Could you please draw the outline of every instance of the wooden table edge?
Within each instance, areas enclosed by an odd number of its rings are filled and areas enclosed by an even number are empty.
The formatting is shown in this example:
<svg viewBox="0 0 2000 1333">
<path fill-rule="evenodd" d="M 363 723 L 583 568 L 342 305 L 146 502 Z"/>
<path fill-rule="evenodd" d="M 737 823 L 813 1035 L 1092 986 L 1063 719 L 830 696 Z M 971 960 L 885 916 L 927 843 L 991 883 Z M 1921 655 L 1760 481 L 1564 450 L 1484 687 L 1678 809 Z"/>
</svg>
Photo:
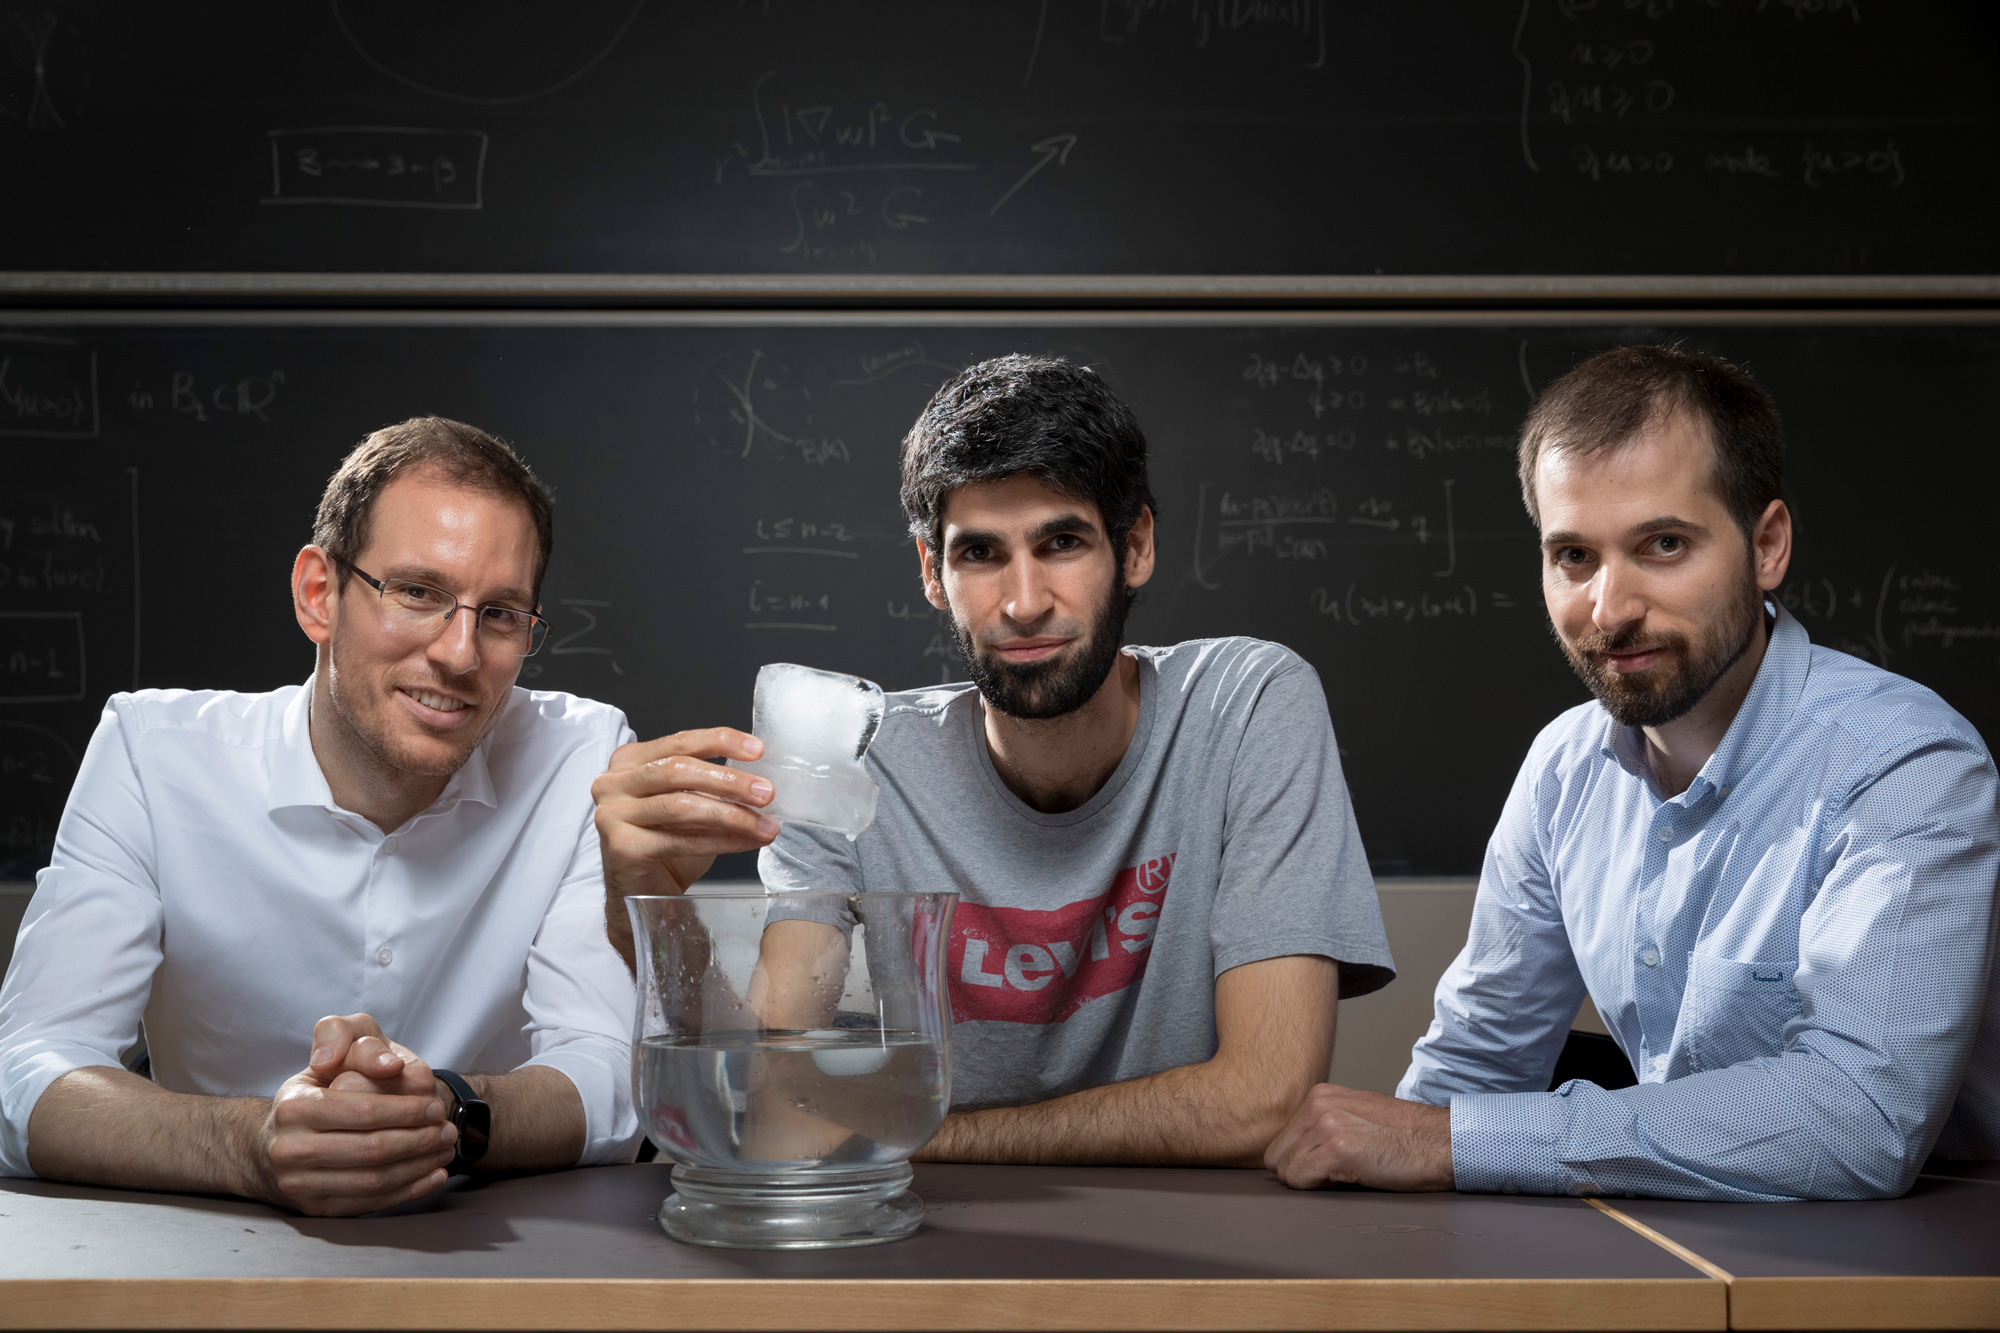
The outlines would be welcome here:
<svg viewBox="0 0 2000 1333">
<path fill-rule="evenodd" d="M 1847 1276 L 1737 1277 L 1729 1287 L 1730 1325 L 1732 1329 L 2000 1329 L 2000 1276 Z"/>
<path fill-rule="evenodd" d="M 248 1328 L 310 1325 L 324 1328 L 651 1329 L 1196 1329 L 1725 1329 L 1728 1312 L 1726 1284 L 1709 1278 L 1623 1279 L 629 1279 L 317 1278 L 0 1279 L 0 1328 Z"/>
</svg>

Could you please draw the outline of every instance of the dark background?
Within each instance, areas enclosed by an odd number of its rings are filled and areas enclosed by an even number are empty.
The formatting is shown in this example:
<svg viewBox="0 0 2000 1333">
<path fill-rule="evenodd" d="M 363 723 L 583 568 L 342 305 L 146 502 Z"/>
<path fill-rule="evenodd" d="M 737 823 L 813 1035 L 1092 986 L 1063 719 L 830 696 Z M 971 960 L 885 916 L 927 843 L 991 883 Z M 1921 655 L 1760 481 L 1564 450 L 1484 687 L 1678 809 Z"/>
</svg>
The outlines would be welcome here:
<svg viewBox="0 0 2000 1333">
<path fill-rule="evenodd" d="M 1773 390 L 1790 423 L 1799 557 L 1782 595 L 1819 641 L 1928 682 L 1994 738 L 2000 563 L 1988 540 L 2000 345 L 2000 7 L 1977 0 L 1521 0 L 1521 4 L 1014 0 L 981 6 L 821 0 L 143 5 L 109 0 L 0 0 L 0 880 L 40 866 L 104 695 L 138 685 L 265 689 L 305 677 L 311 654 L 287 614 L 285 575 L 327 474 L 367 430 L 421 412 L 461 417 L 513 439 L 559 492 L 558 546 L 546 597 L 557 631 L 524 682 L 615 701 L 643 734 L 747 719 L 755 666 L 786 659 L 866 674 L 895 689 L 961 674 L 918 587 L 893 483 L 896 444 L 934 385 L 969 360 L 1022 349 L 1093 363 L 1134 404 L 1153 444 L 1164 558 L 1129 631 L 1139 643 L 1249 633 L 1295 646 L 1320 670 L 1378 872 L 1471 874 L 1521 754 L 1540 725 L 1583 696 L 1548 637 L 1509 450 L 1533 391 L 1599 345 L 1676 336 L 1742 361 Z M 605 276 L 609 303 L 627 274 L 713 278 L 710 309 L 500 309 L 492 281 L 477 312 L 412 279 L 397 311 L 252 308 L 284 283 L 217 297 L 228 274 L 322 275 L 325 305 L 389 299 L 390 275 Z M 1377 311 L 1055 311 L 1066 276 L 1403 276 Z M 1720 278 L 1719 310 L 1418 310 L 1424 278 L 1552 277 L 1546 300 L 1586 299 L 1592 277 Z M 1877 275 L 1983 278 L 1931 309 L 1772 309 L 1751 278 Z M 1014 275 L 1011 313 L 895 309 L 897 276 Z M 65 308 L 56 273 L 146 277 L 146 309 Z M 807 290 L 850 308 L 749 308 Z M 852 276 L 847 298 L 786 280 Z M 626 282 L 636 308 L 665 288 Z"/>
<path fill-rule="evenodd" d="M 522 681 L 611 701 L 646 735 L 711 724 L 747 725 L 756 666 L 786 660 L 866 675 L 892 689 L 963 677 L 940 621 L 922 600 L 895 486 L 899 438 L 938 382 L 966 362 L 1019 349 L 1092 363 L 1134 406 L 1149 435 L 1162 516 L 1160 565 L 1127 634 L 1136 643 L 1244 633 L 1285 642 L 1314 663 L 1325 686 L 1364 837 L 1379 874 L 1471 874 L 1528 742 L 1558 711 L 1585 698 L 1549 637 L 1539 597 L 1537 551 L 1513 478 L 1513 431 L 1537 388 L 1596 346 L 1677 337 L 1747 364 L 1786 410 L 1799 551 L 1782 597 L 1817 640 L 1929 683 L 1992 738 L 2000 734 L 2000 557 L 1991 540 L 1989 460 L 2000 437 L 2000 329 L 1913 324 L 1805 325 L 1793 320 L 1632 324 L 1326 318 L 1266 326 L 1153 316 L 987 317 L 586 316 L 127 316 L 15 330 L 0 431 L 97 423 L 97 437 L 0 435 L 0 626 L 24 657 L 0 643 L 0 695 L 67 700 L 0 704 L 0 879 L 38 867 L 105 693 L 137 686 L 266 689 L 305 678 L 312 651 L 290 618 L 286 577 L 327 474 L 366 429 L 422 411 L 470 420 L 513 440 L 558 493 L 557 547 L 544 595 L 555 632 Z M 19 402 L 70 405 L 29 422 Z M 79 622 L 87 661 L 68 665 Z"/>
<path fill-rule="evenodd" d="M 1581 0 L 1242 3 L 1238 0 L 1016 0 L 980 5 L 884 0 L 752 0 L 649 4 L 623 0 L 152 5 L 92 0 L 0 2 L 0 149 L 10 201 L 0 212 L 0 268 L 22 270 L 973 274 L 1950 274 L 2000 269 L 2000 8 L 1981 0 Z"/>
</svg>

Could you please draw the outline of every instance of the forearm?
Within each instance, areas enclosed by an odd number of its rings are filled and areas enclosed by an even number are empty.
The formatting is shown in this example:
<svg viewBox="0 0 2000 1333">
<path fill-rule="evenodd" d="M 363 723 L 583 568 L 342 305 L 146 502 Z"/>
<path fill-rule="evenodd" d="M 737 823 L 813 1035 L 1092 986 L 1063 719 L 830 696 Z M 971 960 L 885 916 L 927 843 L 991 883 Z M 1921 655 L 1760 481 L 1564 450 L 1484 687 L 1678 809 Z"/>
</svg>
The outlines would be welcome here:
<svg viewBox="0 0 2000 1333">
<path fill-rule="evenodd" d="M 917 1161 L 1062 1165 L 1254 1166 L 1314 1080 L 1308 1072 L 1295 1080 L 1262 1083 L 1248 1079 L 1234 1066 L 1219 1059 L 1079 1092 L 1032 1105 L 950 1114 Z"/>
<path fill-rule="evenodd" d="M 478 1164 L 483 1169 L 535 1169 L 573 1167 L 583 1153 L 587 1133 L 585 1108 L 575 1085 L 559 1070 L 542 1066 L 527 1066 L 506 1074 L 465 1076 L 474 1090 L 492 1109 L 492 1132 L 488 1151 Z M 437 1095 L 449 1111 L 454 1098 L 440 1080 Z"/>
<path fill-rule="evenodd" d="M 1529 1193 L 1594 1193 L 1743 1202 L 1894 1197 L 1906 1191 L 1918 1167 L 1917 1144 L 1881 1113 L 1882 1090 L 1873 1096 L 1814 1052 L 1790 1052 L 1667 1082 L 1609 1091 L 1587 1084 L 1573 1085 L 1571 1092 L 1460 1097 L 1452 1102 L 1453 1157 L 1460 1189 L 1480 1191 L 1515 1189 Z"/>
<path fill-rule="evenodd" d="M 53 1082 L 41 1095 L 29 1120 L 29 1153 L 32 1169 L 43 1179 L 121 1188 L 226 1194 L 269 1199 L 269 1190 L 257 1166 L 257 1146 L 272 1104 L 266 1099 L 211 1097 L 170 1092 L 121 1068 L 95 1067 L 74 1070 Z"/>
</svg>

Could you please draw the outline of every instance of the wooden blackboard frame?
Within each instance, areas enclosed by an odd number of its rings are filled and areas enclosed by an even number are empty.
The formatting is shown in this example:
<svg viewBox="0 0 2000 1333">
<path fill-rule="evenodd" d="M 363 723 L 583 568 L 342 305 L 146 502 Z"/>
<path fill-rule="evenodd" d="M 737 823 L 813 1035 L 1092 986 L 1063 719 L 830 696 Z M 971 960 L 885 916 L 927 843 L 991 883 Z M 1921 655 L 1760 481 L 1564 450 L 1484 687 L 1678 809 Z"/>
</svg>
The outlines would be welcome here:
<svg viewBox="0 0 2000 1333">
<path fill-rule="evenodd" d="M 888 307 L 907 309 L 1018 307 L 1075 311 L 1133 306 L 1280 309 L 1302 313 L 1315 308 L 1442 309 L 1532 308 L 1602 318 L 1607 306 L 1634 305 L 1694 318 L 1702 309 L 1810 307 L 1827 317 L 1843 306 L 1865 307 L 1877 318 L 1889 307 L 2000 306 L 2000 275 L 1860 275 L 1856 276 L 1484 275 L 969 275 L 184 272 L 0 271 L 0 308 L 72 304 L 89 307 L 128 302 L 151 308 L 182 303 L 316 306 L 506 304 L 679 308 Z"/>
</svg>

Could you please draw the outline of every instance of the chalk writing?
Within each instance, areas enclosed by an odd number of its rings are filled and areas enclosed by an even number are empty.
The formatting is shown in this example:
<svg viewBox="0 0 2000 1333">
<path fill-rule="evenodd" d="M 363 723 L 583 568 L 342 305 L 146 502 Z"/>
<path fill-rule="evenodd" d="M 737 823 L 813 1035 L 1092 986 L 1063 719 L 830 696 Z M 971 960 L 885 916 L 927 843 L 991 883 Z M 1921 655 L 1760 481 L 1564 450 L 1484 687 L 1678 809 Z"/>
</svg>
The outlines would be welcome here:
<svg viewBox="0 0 2000 1333">
<path fill-rule="evenodd" d="M 800 555 L 847 559 L 859 559 L 858 551 L 841 549 L 838 544 L 855 542 L 856 536 L 845 523 L 801 520 L 791 517 L 772 519 L 757 518 L 754 528 L 757 544 L 743 547 L 742 553 L 748 555 Z"/>
<path fill-rule="evenodd" d="M 1285 39 L 1288 56 L 1310 71 L 1324 68 L 1329 51 L 1325 0 L 1101 0 L 1098 32 L 1101 43 L 1119 44 L 1138 36 L 1146 26 L 1171 19 L 1182 24 L 1196 49 L 1207 50 L 1221 39 L 1265 32 Z"/>
<path fill-rule="evenodd" d="M 623 675 L 623 669 L 616 659 L 614 649 L 604 644 L 584 641 L 599 627 L 600 614 L 610 609 L 613 603 L 599 599 L 565 598 L 559 602 L 565 613 L 562 617 L 565 627 L 580 619 L 582 624 L 564 633 L 547 646 L 552 657 L 580 655 L 603 657 L 614 674 Z"/>
<path fill-rule="evenodd" d="M 475 211 L 483 207 L 483 173 L 488 137 L 480 131 L 368 126 L 269 131 L 267 135 L 271 168 L 271 192 L 259 201 L 267 205 L 330 205 Z"/>
<path fill-rule="evenodd" d="M 695 395 L 695 421 L 703 426 L 728 428 L 731 434 L 711 436 L 711 442 L 745 460 L 758 455 L 791 459 L 813 466 L 851 462 L 851 454 L 843 438 L 800 429 L 780 429 L 772 419 L 777 413 L 812 424 L 811 391 L 798 383 L 787 365 L 767 358 L 760 349 L 744 353 L 724 353 L 705 365 Z"/>
<path fill-rule="evenodd" d="M 0 703 L 75 702 L 87 697 L 86 653 L 82 614 L 74 611 L 0 611 Z"/>
<path fill-rule="evenodd" d="M 0 332 L 0 436 L 55 438 L 97 438 L 99 431 L 96 351 L 72 338 Z"/>
<path fill-rule="evenodd" d="M 164 406 L 175 414 L 205 424 L 215 419 L 233 416 L 269 424 L 271 410 L 288 378 L 281 368 L 234 378 L 209 379 L 191 371 L 174 371 L 158 392 L 137 380 L 126 396 L 126 405 L 136 412 L 153 412 Z"/>
<path fill-rule="evenodd" d="M 1442 620 L 1472 620 L 1480 614 L 1482 606 L 1489 611 L 1512 611 L 1517 605 L 1513 594 L 1489 591 L 1484 598 L 1473 585 L 1463 585 L 1448 593 L 1429 590 L 1410 592 L 1367 591 L 1356 581 L 1341 587 L 1315 586 L 1306 597 L 1307 604 L 1318 615 L 1349 626 L 1397 625 Z"/>
</svg>

